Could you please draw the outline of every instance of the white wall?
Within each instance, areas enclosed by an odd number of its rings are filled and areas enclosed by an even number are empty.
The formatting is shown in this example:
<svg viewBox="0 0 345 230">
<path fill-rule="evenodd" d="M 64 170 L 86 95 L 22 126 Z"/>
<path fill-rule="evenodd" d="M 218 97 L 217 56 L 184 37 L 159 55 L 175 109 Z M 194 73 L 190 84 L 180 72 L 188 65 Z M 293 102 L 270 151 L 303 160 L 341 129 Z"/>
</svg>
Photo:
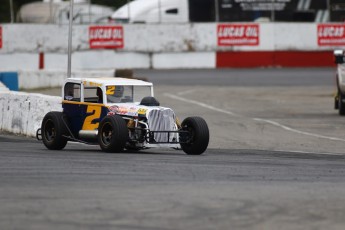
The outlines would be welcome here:
<svg viewBox="0 0 345 230">
<path fill-rule="evenodd" d="M 147 68 L 170 68 L 169 65 L 182 68 L 186 67 L 205 68 L 214 68 L 215 64 L 211 66 L 208 58 L 204 58 L 206 53 L 213 53 L 227 51 L 312 51 L 332 50 L 345 47 L 317 46 L 317 23 L 259 23 L 260 31 L 259 35 L 260 41 L 258 46 L 217 46 L 217 23 L 196 23 L 194 24 L 137 24 L 123 25 L 124 37 L 124 48 L 115 50 L 90 50 L 88 33 L 89 25 L 77 25 L 73 27 L 73 42 L 72 69 Z M 67 47 L 68 25 L 2 24 L 3 44 L 0 50 L 0 70 L 19 70 L 24 69 L 37 70 L 39 62 L 38 52 L 44 52 L 46 69 L 66 69 L 67 61 Z M 176 56 L 182 57 L 189 54 L 191 65 L 187 65 Z M 172 57 L 171 61 L 176 61 L 176 64 L 164 62 L 168 57 Z M 174 53 L 182 54 L 180 56 Z"/>
<path fill-rule="evenodd" d="M 30 94 L 14 92 L 5 92 L 0 94 L 0 130 L 11 132 L 16 134 L 20 134 L 30 136 L 35 136 L 37 128 L 40 128 L 42 120 L 45 114 L 51 111 L 61 111 L 61 97 L 55 97 L 51 96 L 36 94 Z"/>
<path fill-rule="evenodd" d="M 216 61 L 215 54 L 214 52 L 197 52 L 185 53 L 181 52 L 183 53 L 158 53 L 153 55 L 152 60 L 152 64 L 154 68 L 161 69 L 169 69 L 182 68 L 186 69 L 195 68 L 214 68 L 216 64 L 215 61 Z"/>
<path fill-rule="evenodd" d="M 199 52 L 223 50 L 284 50 L 319 50 L 330 49 L 330 47 L 319 47 L 317 44 L 317 24 L 313 23 L 260 23 L 260 42 L 259 46 L 247 47 L 249 46 L 221 47 L 217 46 L 217 23 L 197 23 L 195 24 L 165 24 L 161 25 L 157 24 L 139 24 L 123 25 L 124 31 L 124 41 L 125 45 L 123 49 L 117 50 L 117 52 L 126 52 L 145 53 L 156 52 L 160 53 L 165 52 L 191 52 L 195 51 Z M 0 54 L 17 53 L 36 53 L 40 51 L 47 53 L 67 53 L 68 25 L 61 25 L 9 24 L 3 24 L 3 47 L 0 51 Z M 77 52 L 89 50 L 88 29 L 88 25 L 77 25 L 73 27 L 73 50 Z"/>
<path fill-rule="evenodd" d="M 22 71 L 18 71 L 18 80 L 19 88 L 30 89 L 41 88 L 62 87 L 63 83 L 67 77 L 66 71 L 62 70 L 42 70 L 38 71 L 34 70 L 24 70 L 26 71 L 20 70 Z M 78 71 L 76 70 L 71 72 L 71 77 L 81 78 L 96 77 L 114 77 L 114 70 L 100 70 L 94 71 L 90 70 L 86 71 Z"/>
</svg>

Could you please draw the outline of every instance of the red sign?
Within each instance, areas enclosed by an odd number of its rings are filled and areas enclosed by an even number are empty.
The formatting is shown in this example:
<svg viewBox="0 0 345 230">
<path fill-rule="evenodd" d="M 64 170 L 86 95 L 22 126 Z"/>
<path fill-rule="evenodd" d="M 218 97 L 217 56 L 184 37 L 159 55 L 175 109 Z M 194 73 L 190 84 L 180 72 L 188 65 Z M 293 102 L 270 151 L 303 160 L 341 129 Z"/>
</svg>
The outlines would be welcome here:
<svg viewBox="0 0 345 230">
<path fill-rule="evenodd" d="M 343 24 L 319 24 L 317 28 L 318 44 L 320 46 L 344 46 L 345 44 L 345 25 Z"/>
<path fill-rule="evenodd" d="M 259 45 L 259 25 L 257 24 L 219 24 L 217 30 L 218 42 L 218 46 L 255 46 Z"/>
<path fill-rule="evenodd" d="M 89 44 L 91 49 L 119 49 L 124 47 L 124 41 L 123 37 L 124 37 L 123 27 L 121 26 L 90 26 L 89 29 Z"/>
<path fill-rule="evenodd" d="M 2 27 L 0 27 L 0 50 L 2 47 Z"/>
</svg>

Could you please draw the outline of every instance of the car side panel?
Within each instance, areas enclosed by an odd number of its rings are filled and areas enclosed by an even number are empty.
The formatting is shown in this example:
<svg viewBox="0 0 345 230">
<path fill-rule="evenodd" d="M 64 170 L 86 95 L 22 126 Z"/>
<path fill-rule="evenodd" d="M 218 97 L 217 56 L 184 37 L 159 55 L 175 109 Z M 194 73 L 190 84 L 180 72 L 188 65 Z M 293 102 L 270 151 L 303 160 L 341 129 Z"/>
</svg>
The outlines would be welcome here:
<svg viewBox="0 0 345 230">
<path fill-rule="evenodd" d="M 77 137 L 80 130 L 93 130 L 98 129 L 99 124 L 103 118 L 108 114 L 108 108 L 102 104 L 77 102 L 64 101 L 62 104 L 64 114 L 67 116 L 70 128 L 74 136 Z"/>
</svg>

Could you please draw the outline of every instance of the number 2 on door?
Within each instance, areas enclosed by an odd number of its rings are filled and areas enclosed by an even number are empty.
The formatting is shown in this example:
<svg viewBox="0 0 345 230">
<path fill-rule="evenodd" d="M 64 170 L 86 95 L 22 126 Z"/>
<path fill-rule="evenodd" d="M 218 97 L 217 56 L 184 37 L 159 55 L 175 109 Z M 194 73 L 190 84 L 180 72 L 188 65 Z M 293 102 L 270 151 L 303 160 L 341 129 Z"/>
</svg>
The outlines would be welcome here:
<svg viewBox="0 0 345 230">
<path fill-rule="evenodd" d="M 102 107 L 100 106 L 96 106 L 88 105 L 86 113 L 88 114 L 85 119 L 83 125 L 82 130 L 94 130 L 98 128 L 99 124 L 100 123 L 95 121 L 95 120 L 100 118 L 101 112 Z"/>
</svg>

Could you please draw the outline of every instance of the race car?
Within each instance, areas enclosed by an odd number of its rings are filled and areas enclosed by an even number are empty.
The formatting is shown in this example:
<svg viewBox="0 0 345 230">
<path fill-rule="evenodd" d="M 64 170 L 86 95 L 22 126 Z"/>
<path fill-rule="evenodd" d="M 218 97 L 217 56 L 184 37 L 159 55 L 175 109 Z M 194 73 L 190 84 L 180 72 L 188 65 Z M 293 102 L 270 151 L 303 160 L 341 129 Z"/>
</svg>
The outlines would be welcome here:
<svg viewBox="0 0 345 230">
<path fill-rule="evenodd" d="M 55 111 L 47 113 L 44 117 L 40 128 L 36 132 L 37 139 L 42 140 L 45 146 L 51 150 L 60 150 L 64 148 L 68 141 L 79 142 L 89 144 L 98 144 L 104 152 L 120 152 L 125 149 L 132 150 L 138 150 L 157 147 L 181 148 L 186 154 L 197 155 L 204 153 L 208 146 L 209 140 L 209 130 L 206 121 L 200 117 L 189 117 L 180 122 L 172 109 L 161 106 L 154 96 L 153 84 L 147 81 L 115 77 L 117 78 L 67 78 L 62 89 L 62 112 Z"/>
<path fill-rule="evenodd" d="M 342 50 L 336 50 L 334 51 L 335 63 L 337 64 L 336 83 L 336 92 L 334 102 L 334 108 L 338 110 L 338 111 L 341 116 L 345 115 L 345 68 L 344 51 Z"/>
</svg>

